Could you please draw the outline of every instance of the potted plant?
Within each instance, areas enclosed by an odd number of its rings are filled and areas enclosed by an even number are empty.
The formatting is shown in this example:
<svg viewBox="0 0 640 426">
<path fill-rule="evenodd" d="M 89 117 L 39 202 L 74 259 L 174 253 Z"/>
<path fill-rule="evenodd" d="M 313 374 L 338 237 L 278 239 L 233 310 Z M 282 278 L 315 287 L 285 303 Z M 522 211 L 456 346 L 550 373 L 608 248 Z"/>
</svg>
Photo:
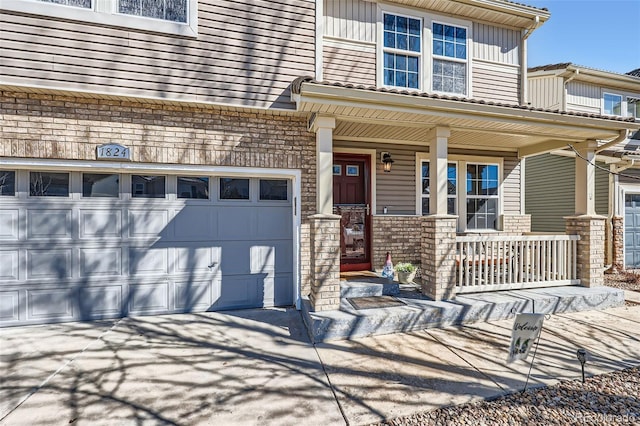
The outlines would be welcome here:
<svg viewBox="0 0 640 426">
<path fill-rule="evenodd" d="M 396 264 L 395 269 L 398 276 L 398 282 L 402 284 L 407 284 L 412 283 L 415 277 L 416 271 L 416 266 L 409 262 L 403 262 Z"/>
</svg>

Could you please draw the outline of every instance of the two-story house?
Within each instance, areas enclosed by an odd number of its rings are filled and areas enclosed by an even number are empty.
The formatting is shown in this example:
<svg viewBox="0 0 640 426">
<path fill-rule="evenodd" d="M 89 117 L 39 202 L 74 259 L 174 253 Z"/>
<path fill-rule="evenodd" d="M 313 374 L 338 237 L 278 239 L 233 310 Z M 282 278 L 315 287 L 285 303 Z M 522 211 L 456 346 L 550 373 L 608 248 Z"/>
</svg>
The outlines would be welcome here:
<svg viewBox="0 0 640 426">
<path fill-rule="evenodd" d="M 523 204 L 522 158 L 561 147 L 568 140 L 591 156 L 593 141 L 609 141 L 638 126 L 623 118 L 590 112 L 570 112 L 527 106 L 527 38 L 551 16 L 548 11 L 504 0 L 292 1 L 240 0 L 174 0 L 154 3 L 118 0 L 0 0 L 0 72 L 2 128 L 0 147 L 0 316 L 2 326 L 147 314 L 308 304 L 315 311 L 336 309 L 340 304 L 339 275 L 342 270 L 369 270 L 381 267 L 387 250 L 398 260 L 416 261 L 422 268 L 422 292 L 437 300 L 454 298 L 456 293 L 483 289 L 520 287 L 545 283 L 600 284 L 598 251 L 589 251 L 590 237 L 579 241 L 580 260 L 568 250 L 564 276 L 553 264 L 544 274 L 523 255 L 516 268 L 494 260 L 512 253 L 536 253 L 540 261 L 544 247 L 560 256 L 560 246 L 540 240 L 533 249 L 514 251 L 506 236 L 516 238 L 531 229 Z M 588 236 L 600 232 L 589 215 L 570 220 L 569 231 Z M 576 202 L 575 214 L 589 213 L 591 185 Z M 458 237 L 472 233 L 482 241 L 473 253 Z M 576 176 L 592 176 L 593 166 L 576 167 Z M 501 270 L 486 273 L 497 263 Z"/>
<path fill-rule="evenodd" d="M 600 144 L 596 150 L 595 193 L 595 213 L 607 217 L 606 263 L 619 267 L 635 268 L 640 267 L 640 186 L 640 171 L 638 162 L 640 149 L 640 133 L 631 131 L 614 141 Z M 529 93 L 532 106 L 542 108 L 557 108 L 564 111 L 596 114 L 633 119 L 640 123 L 640 69 L 623 74 L 604 71 L 568 63 L 530 68 L 528 74 Z M 525 198 L 526 212 L 531 215 L 532 231 L 557 232 L 564 229 L 564 217 L 573 214 L 573 202 L 576 185 L 574 174 L 576 153 L 568 143 L 566 147 L 548 153 L 527 158 L 525 172 Z"/>
</svg>

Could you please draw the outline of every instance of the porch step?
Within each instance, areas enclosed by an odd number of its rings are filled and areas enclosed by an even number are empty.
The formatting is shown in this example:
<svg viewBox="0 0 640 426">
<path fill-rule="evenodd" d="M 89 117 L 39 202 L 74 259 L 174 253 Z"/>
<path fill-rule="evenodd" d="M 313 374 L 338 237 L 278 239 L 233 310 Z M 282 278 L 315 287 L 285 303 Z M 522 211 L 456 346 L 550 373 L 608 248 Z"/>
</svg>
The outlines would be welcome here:
<svg viewBox="0 0 640 426">
<path fill-rule="evenodd" d="M 390 282 L 386 279 L 377 277 L 373 277 L 369 278 L 360 278 L 356 280 L 340 281 L 340 293 L 341 299 L 352 298 L 390 295 L 394 296 L 399 294 L 400 290 L 400 285 L 396 282 Z"/>
<path fill-rule="evenodd" d="M 516 312 L 552 314 L 605 309 L 624 305 L 624 290 L 607 287 L 586 288 L 579 286 L 564 286 L 559 287 L 459 295 L 452 301 L 434 301 L 415 291 L 403 290 L 395 297 L 404 304 L 399 306 L 364 309 L 358 310 L 344 297 L 339 310 L 316 312 L 310 312 L 309 300 L 303 299 L 302 315 L 313 343 L 334 340 L 341 340 L 431 328 L 441 328 L 446 326 L 498 320 L 513 318 Z"/>
</svg>

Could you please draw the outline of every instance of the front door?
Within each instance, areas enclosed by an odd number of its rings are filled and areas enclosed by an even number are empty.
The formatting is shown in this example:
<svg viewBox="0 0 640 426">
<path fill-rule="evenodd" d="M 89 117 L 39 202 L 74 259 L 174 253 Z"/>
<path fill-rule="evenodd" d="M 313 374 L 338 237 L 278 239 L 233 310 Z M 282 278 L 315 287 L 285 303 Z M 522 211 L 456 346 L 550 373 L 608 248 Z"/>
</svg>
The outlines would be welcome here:
<svg viewBox="0 0 640 426">
<path fill-rule="evenodd" d="M 333 171 L 333 184 L 334 214 L 342 216 L 340 233 L 341 257 L 341 271 L 366 270 L 371 270 L 370 247 L 370 225 L 371 221 L 370 208 L 370 156 L 350 154 L 334 154 Z"/>
</svg>

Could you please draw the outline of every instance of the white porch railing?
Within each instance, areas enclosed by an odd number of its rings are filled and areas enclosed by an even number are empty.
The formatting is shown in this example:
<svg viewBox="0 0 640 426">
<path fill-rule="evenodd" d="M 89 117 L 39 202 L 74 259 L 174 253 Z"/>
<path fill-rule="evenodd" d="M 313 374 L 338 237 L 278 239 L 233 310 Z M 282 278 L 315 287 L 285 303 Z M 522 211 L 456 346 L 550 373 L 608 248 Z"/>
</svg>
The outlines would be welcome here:
<svg viewBox="0 0 640 426">
<path fill-rule="evenodd" d="M 581 283 L 577 277 L 576 264 L 578 235 L 529 235 L 525 236 L 456 236 L 457 256 L 456 263 L 457 273 L 456 293 L 463 293 L 569 285 Z"/>
</svg>

